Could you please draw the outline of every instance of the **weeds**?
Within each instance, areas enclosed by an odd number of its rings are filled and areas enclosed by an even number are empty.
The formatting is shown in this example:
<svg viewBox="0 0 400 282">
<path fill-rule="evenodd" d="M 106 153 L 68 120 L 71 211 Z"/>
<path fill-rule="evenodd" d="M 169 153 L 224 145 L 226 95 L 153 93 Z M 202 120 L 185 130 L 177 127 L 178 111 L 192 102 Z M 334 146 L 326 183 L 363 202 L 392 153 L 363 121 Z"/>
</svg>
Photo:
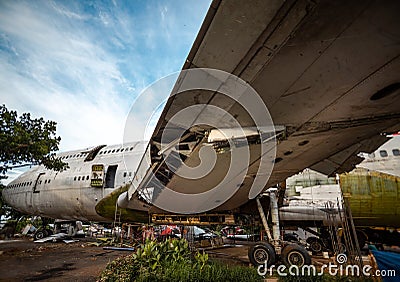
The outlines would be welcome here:
<svg viewBox="0 0 400 282">
<path fill-rule="evenodd" d="M 161 243 L 150 241 L 140 247 L 134 254 L 119 258 L 112 262 L 110 262 L 100 276 L 99 281 L 138 281 L 142 282 L 149 281 L 197 281 L 201 282 L 214 281 L 260 281 L 262 280 L 255 269 L 245 267 L 233 266 L 229 266 L 210 261 L 207 253 L 197 253 L 192 259 L 191 257 L 187 241 L 183 239 L 179 240 L 167 240 Z"/>
</svg>

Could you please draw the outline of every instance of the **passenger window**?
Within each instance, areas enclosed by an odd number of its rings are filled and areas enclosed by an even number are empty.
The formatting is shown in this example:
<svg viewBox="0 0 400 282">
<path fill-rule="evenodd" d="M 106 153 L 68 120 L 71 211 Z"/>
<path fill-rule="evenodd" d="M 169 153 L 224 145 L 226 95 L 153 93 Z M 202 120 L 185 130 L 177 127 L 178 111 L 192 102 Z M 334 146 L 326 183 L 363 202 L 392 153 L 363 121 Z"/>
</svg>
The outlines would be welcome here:
<svg viewBox="0 0 400 282">
<path fill-rule="evenodd" d="M 400 150 L 398 149 L 393 149 L 392 151 L 394 156 L 400 156 Z"/>
<path fill-rule="evenodd" d="M 380 150 L 380 156 L 383 157 L 387 157 L 388 155 L 387 151 L 385 150 Z"/>
<path fill-rule="evenodd" d="M 89 174 L 86 178 L 86 180 L 89 180 Z"/>
<path fill-rule="evenodd" d="M 48 183 L 49 184 L 51 180 L 49 178 Z"/>
<path fill-rule="evenodd" d="M 124 172 L 123 175 L 123 177 L 126 177 L 127 176 L 127 172 Z"/>
<path fill-rule="evenodd" d="M 78 181 L 82 180 L 81 179 L 80 175 L 78 178 Z"/>
<path fill-rule="evenodd" d="M 74 180 L 75 182 L 77 178 L 77 177 L 75 175 Z"/>
</svg>

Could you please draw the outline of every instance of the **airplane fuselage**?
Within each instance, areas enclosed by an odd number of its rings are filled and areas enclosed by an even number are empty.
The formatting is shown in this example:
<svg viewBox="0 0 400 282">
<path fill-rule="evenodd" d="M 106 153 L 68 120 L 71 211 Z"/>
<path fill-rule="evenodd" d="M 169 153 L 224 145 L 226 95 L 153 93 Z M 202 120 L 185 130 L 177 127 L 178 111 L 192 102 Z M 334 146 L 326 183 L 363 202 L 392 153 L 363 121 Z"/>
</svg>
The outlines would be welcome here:
<svg viewBox="0 0 400 282">
<path fill-rule="evenodd" d="M 47 169 L 43 166 L 36 166 L 12 181 L 3 191 L 3 197 L 10 206 L 23 213 L 60 219 L 73 220 L 102 221 L 107 221 L 111 219 L 100 216 L 95 208 L 98 203 L 118 187 L 125 185 L 131 180 L 145 149 L 147 142 L 136 142 L 123 145 L 101 146 L 89 149 L 66 152 L 57 155 L 70 166 L 67 170 L 60 172 Z"/>
</svg>

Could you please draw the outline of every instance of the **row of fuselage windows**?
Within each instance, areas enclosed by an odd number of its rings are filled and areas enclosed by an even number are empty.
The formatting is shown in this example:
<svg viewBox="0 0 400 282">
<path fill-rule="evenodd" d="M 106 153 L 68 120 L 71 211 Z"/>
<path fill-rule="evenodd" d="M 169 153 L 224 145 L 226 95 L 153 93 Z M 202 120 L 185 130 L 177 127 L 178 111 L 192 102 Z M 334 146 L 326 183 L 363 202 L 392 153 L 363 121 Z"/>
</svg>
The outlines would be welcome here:
<svg viewBox="0 0 400 282">
<path fill-rule="evenodd" d="M 89 180 L 89 175 L 85 176 L 87 177 L 83 176 L 76 176 L 74 177 L 74 181 L 84 181 L 86 177 L 86 180 Z"/>
<path fill-rule="evenodd" d="M 387 151 L 385 150 L 380 150 L 379 153 L 380 157 L 388 157 L 389 155 Z M 398 149 L 393 149 L 392 152 L 393 156 L 400 156 L 400 150 Z M 375 153 L 371 153 L 370 155 L 369 153 L 369 157 L 373 158 L 375 157 Z"/>
<path fill-rule="evenodd" d="M 28 182 L 23 182 L 10 185 L 9 188 L 26 187 L 28 187 L 32 185 L 32 181 Z M 76 176 L 74 177 L 74 181 L 82 181 L 86 179 L 87 180 L 89 180 L 89 175 L 85 176 Z M 51 182 L 50 179 L 46 179 L 48 180 L 44 180 L 44 184 L 49 184 Z M 40 185 L 42 184 L 42 180 L 39 180 L 38 185 Z"/>
<path fill-rule="evenodd" d="M 7 187 L 11 188 L 24 187 L 28 187 L 32 185 L 32 181 L 28 182 L 24 182 L 13 184 Z M 76 176 L 74 177 L 74 181 L 80 181 L 89 180 L 89 175 L 85 175 L 87 176 Z M 123 177 L 132 176 L 132 172 L 124 172 L 123 175 Z M 44 184 L 48 184 L 50 183 L 50 179 L 46 179 L 48 180 L 44 180 Z M 38 185 L 40 185 L 42 184 L 42 180 L 39 180 Z"/>
<path fill-rule="evenodd" d="M 101 151 L 100 150 L 99 155 L 103 155 L 113 153 L 132 151 L 133 151 L 134 147 L 126 147 L 128 148 L 113 149 Z M 79 158 L 86 157 L 87 153 L 80 153 L 76 154 L 63 156 L 60 157 L 61 160 L 75 158 Z"/>
<path fill-rule="evenodd" d="M 12 184 L 7 187 L 11 188 L 26 187 L 27 187 L 31 186 L 33 182 L 31 181 L 27 182 L 24 182 Z M 52 181 L 50 179 L 46 179 L 45 181 L 44 179 L 44 184 L 48 184 Z M 42 180 L 39 180 L 38 185 L 41 185 L 42 184 Z"/>
</svg>

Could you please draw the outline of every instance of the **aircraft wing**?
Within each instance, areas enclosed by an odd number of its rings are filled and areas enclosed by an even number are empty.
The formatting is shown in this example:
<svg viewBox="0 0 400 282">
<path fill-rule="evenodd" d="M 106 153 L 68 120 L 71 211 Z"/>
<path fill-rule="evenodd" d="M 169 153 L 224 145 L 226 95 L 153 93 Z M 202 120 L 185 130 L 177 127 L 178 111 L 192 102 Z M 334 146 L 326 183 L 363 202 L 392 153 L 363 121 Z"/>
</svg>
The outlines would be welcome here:
<svg viewBox="0 0 400 282">
<path fill-rule="evenodd" d="M 139 192 L 159 208 L 173 212 L 191 213 L 209 210 L 231 210 L 245 203 L 264 189 L 283 181 L 288 177 L 308 167 L 327 174 L 349 170 L 362 160 L 356 155 L 360 152 L 372 152 L 388 139 L 381 133 L 398 131 L 400 127 L 400 34 L 400 1 L 294 1 L 256 0 L 252 1 L 213 1 L 174 88 L 180 95 L 171 95 L 162 113 L 133 184 L 129 190 L 129 198 Z M 185 177 L 181 175 L 182 165 L 196 168 L 202 161 L 202 147 L 207 160 L 210 148 L 215 151 L 214 168 L 203 177 Z M 238 77 L 235 98 L 220 93 L 232 83 L 232 78 L 205 70 L 203 68 L 217 69 Z M 257 92 L 263 104 L 257 105 L 254 113 L 249 113 L 246 104 L 247 90 L 240 89 L 249 87 Z M 237 160 L 230 164 L 235 145 L 240 158 L 246 159 L 247 165 L 243 168 Z M 268 117 L 258 106 L 266 106 L 272 122 L 264 121 L 259 128 L 256 119 Z M 187 70 L 200 70 L 195 80 L 188 78 Z M 242 155 L 241 145 L 245 142 L 251 153 Z M 269 175 L 266 184 L 256 178 L 264 173 Z M 221 191 L 209 192 L 225 180 Z M 227 181 L 228 167 L 237 167 Z M 183 194 L 197 195 L 198 203 L 194 197 L 179 198 Z M 202 84 L 214 86 L 200 90 Z M 180 121 L 173 118 L 182 113 Z"/>
</svg>

